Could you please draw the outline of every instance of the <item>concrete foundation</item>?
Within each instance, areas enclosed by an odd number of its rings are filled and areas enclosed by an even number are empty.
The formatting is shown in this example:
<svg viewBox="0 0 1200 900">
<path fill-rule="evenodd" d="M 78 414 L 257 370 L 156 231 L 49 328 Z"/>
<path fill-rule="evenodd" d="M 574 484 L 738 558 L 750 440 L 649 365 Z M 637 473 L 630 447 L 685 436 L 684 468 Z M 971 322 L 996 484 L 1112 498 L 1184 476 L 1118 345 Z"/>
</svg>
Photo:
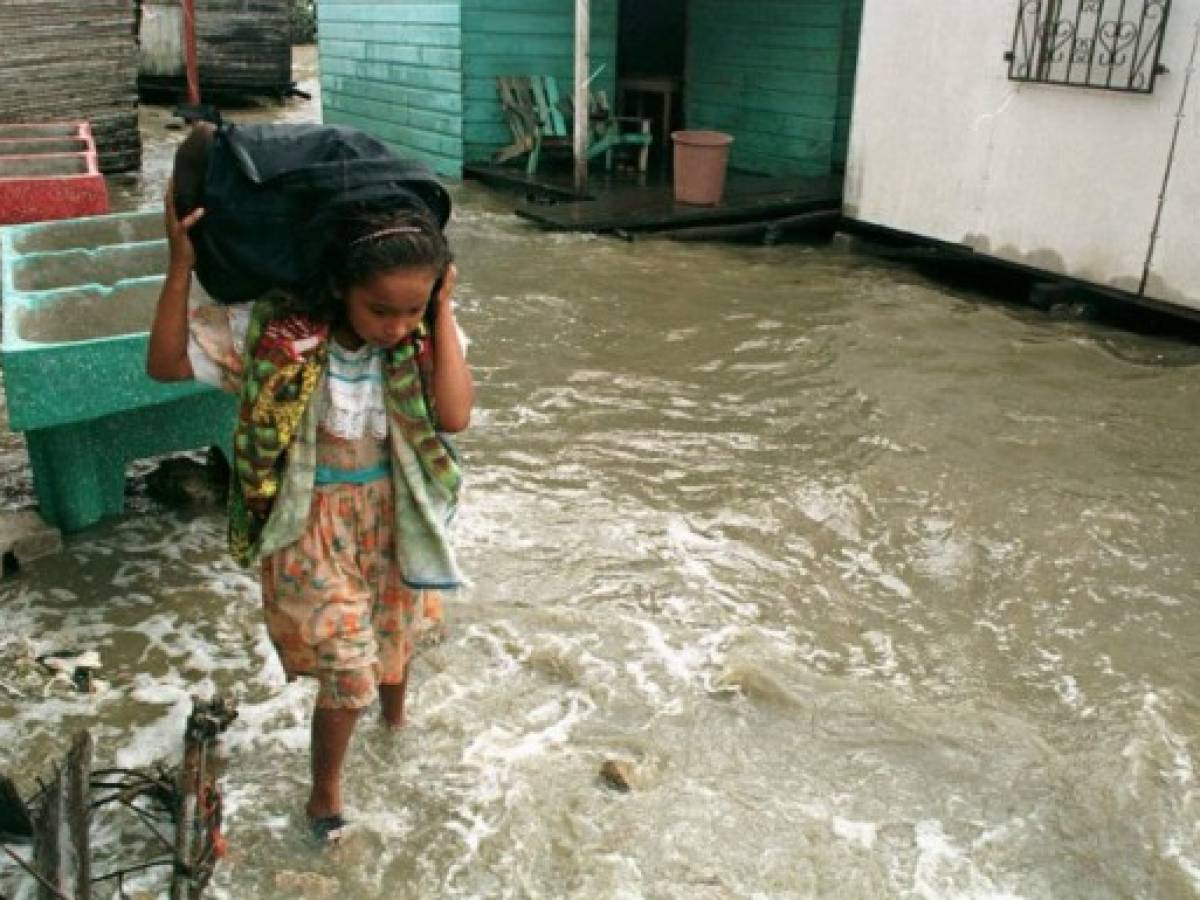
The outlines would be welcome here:
<svg viewBox="0 0 1200 900">
<path fill-rule="evenodd" d="M 42 557 L 59 552 L 62 546 L 60 531 L 47 524 L 36 511 L 22 510 L 0 514 L 0 556 L 4 561 L 4 569 L 9 567 L 9 557 L 20 567 L 24 566 Z"/>
</svg>

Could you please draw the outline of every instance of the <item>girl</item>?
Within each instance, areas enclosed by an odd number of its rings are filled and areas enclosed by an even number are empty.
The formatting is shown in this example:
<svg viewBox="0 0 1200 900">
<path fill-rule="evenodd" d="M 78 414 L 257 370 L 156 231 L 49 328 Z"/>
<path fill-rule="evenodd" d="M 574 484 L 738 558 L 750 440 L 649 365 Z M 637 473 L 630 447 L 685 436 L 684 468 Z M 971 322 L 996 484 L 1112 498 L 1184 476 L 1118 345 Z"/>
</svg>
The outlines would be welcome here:
<svg viewBox="0 0 1200 900">
<path fill-rule="evenodd" d="M 197 379 L 240 395 L 230 505 L 230 550 L 243 563 L 260 562 L 266 627 L 288 676 L 311 675 L 318 681 L 311 740 L 311 789 L 305 809 L 313 834 L 321 841 L 337 841 L 345 827 L 340 772 L 360 713 L 378 698 L 387 727 L 402 727 L 409 660 L 419 630 L 441 620 L 436 589 L 456 587 L 461 581 L 447 533 L 462 477 L 443 433 L 466 429 L 473 404 L 473 384 L 451 301 L 458 275 L 438 224 L 418 209 L 383 213 L 360 207 L 337 225 L 322 266 L 327 276 L 304 296 L 272 296 L 250 304 L 202 307 L 188 315 L 188 296 L 195 254 L 187 231 L 205 214 L 202 208 L 177 217 L 173 185 L 168 185 L 164 206 L 170 258 L 150 337 L 146 370 L 157 381 Z"/>
</svg>

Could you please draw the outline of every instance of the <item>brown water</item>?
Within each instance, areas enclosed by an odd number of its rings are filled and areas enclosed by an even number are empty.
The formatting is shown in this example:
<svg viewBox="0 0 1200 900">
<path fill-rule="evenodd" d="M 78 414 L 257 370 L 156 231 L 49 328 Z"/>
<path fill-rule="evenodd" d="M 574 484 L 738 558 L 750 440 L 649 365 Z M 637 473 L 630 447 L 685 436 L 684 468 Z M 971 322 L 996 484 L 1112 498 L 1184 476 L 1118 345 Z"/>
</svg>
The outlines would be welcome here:
<svg viewBox="0 0 1200 900">
<path fill-rule="evenodd" d="M 169 514 L 135 493 L 130 515 L 69 540 L 67 553 L 0 584 L 7 627 L 0 641 L 4 682 L 23 697 L 0 690 L 0 765 L 27 786 L 66 745 L 70 728 L 92 727 L 101 758 L 132 766 L 175 755 L 189 694 L 221 689 L 239 697 L 243 713 L 226 740 L 229 855 L 219 870 L 213 897 L 862 898 L 1180 898 L 1200 896 L 1200 651 L 1196 446 L 1200 446 L 1200 348 L 1006 308 L 927 280 L 909 270 L 823 248 L 634 243 L 542 233 L 514 218 L 503 200 L 470 185 L 458 186 L 452 238 L 463 272 L 460 309 L 479 386 L 479 412 L 462 443 L 470 484 L 458 535 L 474 588 L 449 602 L 450 634 L 416 665 L 411 727 L 393 740 L 372 720 L 356 736 L 346 787 L 354 829 L 342 848 L 320 855 L 301 836 L 310 686 L 284 683 L 260 623 L 255 582 L 225 558 L 219 514 Z M 27 654 L 67 646 L 99 648 L 113 689 L 93 698 L 44 687 Z M 596 775 L 609 758 L 630 764 L 634 790 L 615 794 Z M 5 483 L 10 503 L 29 498 L 17 476 Z M 115 825 L 100 836 L 108 849 L 122 838 Z"/>
</svg>

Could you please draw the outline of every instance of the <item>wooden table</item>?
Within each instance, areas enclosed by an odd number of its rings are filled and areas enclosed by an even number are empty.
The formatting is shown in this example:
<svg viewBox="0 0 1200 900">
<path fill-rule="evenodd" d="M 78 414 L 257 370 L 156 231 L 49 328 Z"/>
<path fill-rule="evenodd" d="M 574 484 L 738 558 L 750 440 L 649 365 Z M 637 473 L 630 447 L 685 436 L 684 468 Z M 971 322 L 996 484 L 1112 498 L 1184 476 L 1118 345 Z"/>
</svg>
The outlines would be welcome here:
<svg viewBox="0 0 1200 900">
<path fill-rule="evenodd" d="M 632 114 L 641 117 L 645 116 L 646 97 L 659 97 L 661 106 L 660 139 L 663 150 L 662 157 L 664 168 L 668 157 L 669 141 L 672 124 L 673 97 L 680 92 L 681 84 L 680 77 L 665 75 L 631 75 L 617 78 L 617 108 L 620 115 L 629 115 L 627 101 L 632 94 L 636 105 Z"/>
</svg>

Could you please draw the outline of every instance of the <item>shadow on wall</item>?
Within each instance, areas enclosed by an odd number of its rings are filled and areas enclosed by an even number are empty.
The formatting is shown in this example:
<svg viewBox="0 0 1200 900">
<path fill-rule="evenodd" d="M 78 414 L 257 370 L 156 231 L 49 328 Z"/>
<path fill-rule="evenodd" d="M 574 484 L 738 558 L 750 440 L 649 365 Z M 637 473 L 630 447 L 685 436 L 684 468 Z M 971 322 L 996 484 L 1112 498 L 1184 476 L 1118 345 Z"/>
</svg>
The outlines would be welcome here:
<svg viewBox="0 0 1200 900">
<path fill-rule="evenodd" d="M 903 235 L 860 228 L 847 228 L 834 236 L 833 246 L 843 250 L 865 253 L 875 257 L 909 266 L 968 301 L 982 299 L 1001 304 L 1015 311 L 1023 310 L 1065 321 L 1085 321 L 1131 333 L 1164 338 L 1200 348 L 1200 319 L 1193 319 L 1181 310 L 1146 301 L 1119 290 L 1107 290 L 993 258 L 964 252 L 926 241 L 914 240 Z M 1187 354 L 1187 364 L 1195 364 L 1194 355 Z"/>
<path fill-rule="evenodd" d="M 315 43 L 317 36 L 317 19 L 316 0 L 292 0 L 289 9 L 289 37 L 292 45 L 310 44 Z"/>
</svg>

